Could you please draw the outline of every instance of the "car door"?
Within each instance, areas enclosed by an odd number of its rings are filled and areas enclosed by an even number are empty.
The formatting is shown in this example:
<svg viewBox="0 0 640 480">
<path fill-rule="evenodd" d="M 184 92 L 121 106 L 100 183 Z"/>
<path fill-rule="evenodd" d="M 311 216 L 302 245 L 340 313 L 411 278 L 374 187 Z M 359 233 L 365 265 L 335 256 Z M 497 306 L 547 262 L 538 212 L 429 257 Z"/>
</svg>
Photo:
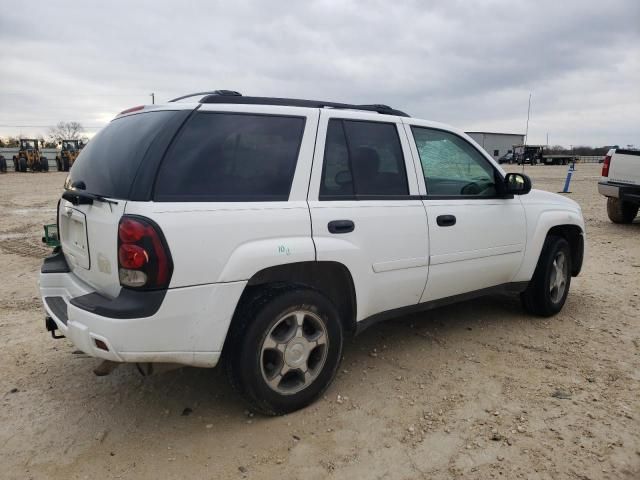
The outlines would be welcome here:
<svg viewBox="0 0 640 480">
<path fill-rule="evenodd" d="M 345 265 L 352 275 L 356 291 L 357 319 L 360 320 L 380 312 L 419 303 L 426 282 L 428 266 L 428 231 L 425 210 L 418 193 L 417 176 L 401 121 L 394 116 L 334 110 L 321 110 L 308 199 L 311 214 L 313 238 L 318 261 L 336 261 Z"/>
<path fill-rule="evenodd" d="M 424 302 L 457 295 L 511 282 L 521 263 L 525 246 L 526 232 L 524 209 L 518 197 L 501 194 L 503 176 L 498 167 L 462 134 L 413 121 L 406 123 L 405 128 L 418 171 L 422 173 L 419 183 L 428 218 L 430 245 L 430 265 L 428 282 L 421 301 Z"/>
</svg>

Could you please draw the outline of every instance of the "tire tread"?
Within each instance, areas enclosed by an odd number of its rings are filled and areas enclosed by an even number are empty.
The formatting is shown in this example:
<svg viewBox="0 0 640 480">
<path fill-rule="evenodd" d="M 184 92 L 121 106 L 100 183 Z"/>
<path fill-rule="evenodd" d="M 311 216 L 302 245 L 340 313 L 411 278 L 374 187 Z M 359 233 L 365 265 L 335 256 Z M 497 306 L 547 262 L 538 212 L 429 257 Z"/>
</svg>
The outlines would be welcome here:
<svg viewBox="0 0 640 480">
<path fill-rule="evenodd" d="M 274 416 L 288 413 L 290 409 L 278 409 L 273 406 L 256 391 L 249 382 L 243 381 L 242 374 L 243 368 L 241 343 L 251 323 L 260 312 L 264 308 L 277 298 L 290 292 L 301 291 L 312 291 L 318 294 L 322 293 L 308 287 L 296 284 L 271 284 L 263 287 L 258 287 L 245 298 L 239 306 L 228 334 L 228 338 L 224 348 L 223 363 L 227 377 L 233 389 L 237 393 L 256 411 L 265 415 Z M 319 395 L 329 386 L 328 382 L 321 391 Z"/>
<path fill-rule="evenodd" d="M 557 314 L 564 304 L 564 300 L 559 308 L 554 307 L 547 299 L 547 293 L 545 290 L 547 271 L 546 265 L 549 261 L 549 257 L 562 248 L 566 248 L 569 254 L 566 261 L 569 262 L 568 271 L 571 272 L 571 260 L 569 243 L 563 237 L 556 235 L 547 235 L 532 278 L 526 290 L 521 293 L 521 302 L 524 309 L 528 312 L 538 316 L 547 317 Z M 570 287 L 571 274 L 569 274 L 566 287 L 565 299 Z"/>
</svg>

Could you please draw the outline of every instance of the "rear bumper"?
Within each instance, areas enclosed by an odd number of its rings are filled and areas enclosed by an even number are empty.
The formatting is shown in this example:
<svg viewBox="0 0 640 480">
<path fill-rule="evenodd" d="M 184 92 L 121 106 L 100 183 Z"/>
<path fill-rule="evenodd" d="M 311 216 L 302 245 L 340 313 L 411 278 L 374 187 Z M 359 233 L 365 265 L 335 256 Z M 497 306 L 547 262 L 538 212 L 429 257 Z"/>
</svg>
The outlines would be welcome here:
<svg viewBox="0 0 640 480">
<path fill-rule="evenodd" d="M 602 181 L 598 183 L 598 193 L 607 197 L 618 198 L 623 201 L 636 204 L 640 204 L 640 186 L 617 184 Z"/>
<path fill-rule="evenodd" d="M 213 368 L 219 360 L 228 328 L 236 306 L 247 282 L 235 282 L 194 286 L 167 290 L 160 305 L 152 315 L 136 317 L 130 315 L 106 316 L 100 305 L 92 311 L 87 301 L 97 298 L 98 304 L 110 301 L 94 292 L 92 288 L 71 272 L 41 273 L 39 281 L 41 295 L 47 316 L 51 317 L 62 334 L 72 341 L 76 347 L 91 356 L 118 362 L 163 362 Z M 77 301 L 82 297 L 84 304 Z"/>
</svg>

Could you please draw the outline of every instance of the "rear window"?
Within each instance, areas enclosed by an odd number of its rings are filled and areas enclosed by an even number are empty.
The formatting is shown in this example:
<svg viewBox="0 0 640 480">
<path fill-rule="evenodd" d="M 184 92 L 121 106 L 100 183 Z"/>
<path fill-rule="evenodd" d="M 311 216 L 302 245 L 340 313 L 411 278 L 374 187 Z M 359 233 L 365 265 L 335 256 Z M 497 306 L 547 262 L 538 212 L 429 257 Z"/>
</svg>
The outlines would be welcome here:
<svg viewBox="0 0 640 480">
<path fill-rule="evenodd" d="M 127 199 L 137 171 L 149 147 L 158 133 L 175 112 L 171 111 L 159 111 L 127 116 L 114 120 L 91 139 L 73 164 L 70 174 L 70 183 L 84 181 L 87 192 L 109 197 Z"/>
<path fill-rule="evenodd" d="M 288 200 L 306 119 L 299 117 L 209 112 L 201 112 L 195 114 L 184 127 L 171 147 L 160 168 L 155 187 L 155 199 L 159 201 L 284 201 Z"/>
</svg>

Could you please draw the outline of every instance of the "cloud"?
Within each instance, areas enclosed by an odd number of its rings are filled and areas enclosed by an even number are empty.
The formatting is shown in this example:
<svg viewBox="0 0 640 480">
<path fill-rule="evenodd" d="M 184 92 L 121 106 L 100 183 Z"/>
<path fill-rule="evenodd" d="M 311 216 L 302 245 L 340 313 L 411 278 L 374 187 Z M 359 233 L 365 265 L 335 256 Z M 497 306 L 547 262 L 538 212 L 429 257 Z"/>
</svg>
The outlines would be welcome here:
<svg viewBox="0 0 640 480">
<path fill-rule="evenodd" d="M 640 144 L 640 4 L 637 0 L 585 1 L 407 1 L 403 2 L 371 1 L 248 2 L 239 0 L 232 3 L 217 1 L 169 1 L 49 2 L 37 5 L 30 2 L 8 2 L 0 18 L 0 65 L 0 135 L 44 131 L 38 127 L 9 128 L 5 125 L 49 125 L 61 120 L 76 120 L 96 129 L 121 109 L 148 102 L 153 91 L 158 102 L 193 91 L 221 88 L 235 89 L 249 95 L 286 96 L 359 103 L 386 103 L 418 117 L 446 122 L 469 130 L 524 131 L 528 94 L 533 92 L 530 141 L 543 142 L 548 131 L 554 144 Z"/>
</svg>

